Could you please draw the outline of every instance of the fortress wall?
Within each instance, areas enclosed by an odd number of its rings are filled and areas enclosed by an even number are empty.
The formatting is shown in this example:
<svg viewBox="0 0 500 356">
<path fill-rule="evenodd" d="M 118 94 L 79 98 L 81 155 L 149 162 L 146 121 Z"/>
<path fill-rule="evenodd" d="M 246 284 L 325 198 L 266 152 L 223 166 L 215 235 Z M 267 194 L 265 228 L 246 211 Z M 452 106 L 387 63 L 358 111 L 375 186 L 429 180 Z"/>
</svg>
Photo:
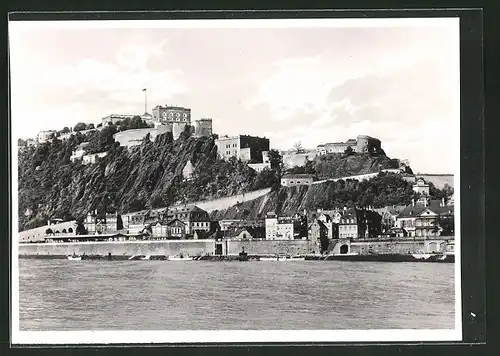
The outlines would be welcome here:
<svg viewBox="0 0 500 356">
<path fill-rule="evenodd" d="M 85 253 L 87 255 L 99 255 L 106 256 L 110 253 L 115 256 L 152 255 L 177 255 L 181 253 L 188 254 L 193 256 L 200 255 L 204 255 L 207 253 L 214 254 L 215 250 L 214 240 L 174 240 L 170 241 L 139 241 L 117 242 L 90 242 L 68 243 L 43 243 L 19 244 L 19 255 L 61 255 L 69 255 L 74 253 L 80 255 Z"/>
<path fill-rule="evenodd" d="M 116 133 L 113 137 L 114 137 L 115 141 L 119 142 L 121 146 L 129 146 L 138 144 L 148 133 L 153 133 L 157 130 L 154 128 L 146 128 L 142 129 L 134 129 Z"/>
<path fill-rule="evenodd" d="M 343 177 L 326 179 L 313 182 L 312 184 L 319 184 L 323 183 L 327 181 L 331 181 L 348 180 L 348 179 L 361 181 L 364 180 L 371 179 L 377 176 L 378 176 L 379 172 L 375 172 L 377 173 L 371 173 L 359 175 Z M 390 173 L 394 173 L 398 174 L 402 172 L 398 169 L 384 169 L 386 170 L 382 170 L 382 172 Z"/>
<path fill-rule="evenodd" d="M 270 192 L 272 188 L 267 188 L 259 190 L 245 193 L 228 197 L 213 200 L 209 201 L 205 201 L 195 202 L 187 205 L 194 205 L 210 213 L 211 211 L 218 210 L 226 209 L 238 203 L 245 202 L 246 201 L 255 199 L 264 195 Z"/>
<path fill-rule="evenodd" d="M 187 124 L 184 122 L 175 122 L 173 123 L 172 124 L 172 129 L 173 139 L 176 140 L 179 138 L 180 134 L 184 131 L 185 127 Z"/>
</svg>

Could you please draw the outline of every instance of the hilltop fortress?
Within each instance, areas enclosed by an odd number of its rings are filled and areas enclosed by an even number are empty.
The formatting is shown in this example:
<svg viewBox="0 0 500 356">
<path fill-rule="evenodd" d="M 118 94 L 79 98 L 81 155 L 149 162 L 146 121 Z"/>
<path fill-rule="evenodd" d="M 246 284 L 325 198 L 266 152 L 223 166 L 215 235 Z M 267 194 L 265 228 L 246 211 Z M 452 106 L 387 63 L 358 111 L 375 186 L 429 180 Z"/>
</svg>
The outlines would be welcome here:
<svg viewBox="0 0 500 356">
<path fill-rule="evenodd" d="M 192 124 L 191 115 L 191 109 L 183 107 L 166 105 L 164 106 L 158 105 L 152 109 L 153 115 L 147 113 L 141 116 L 144 121 L 154 127 L 150 128 L 136 129 L 128 130 L 116 133 L 113 137 L 120 145 L 128 147 L 139 145 L 147 134 L 150 134 L 150 140 L 154 141 L 157 136 L 167 132 L 171 132 L 174 139 L 177 139 L 187 126 L 191 128 L 191 132 L 195 137 L 208 136 L 212 135 L 212 118 L 202 118 L 198 120 L 194 120 L 194 124 Z M 102 119 L 103 126 L 109 123 L 117 124 L 127 118 L 133 117 L 135 115 L 121 115 L 113 114 Z"/>
<path fill-rule="evenodd" d="M 122 146 L 129 148 L 140 145 L 149 134 L 149 140 L 154 141 L 158 135 L 170 132 L 174 140 L 178 139 L 182 132 L 188 129 L 191 135 L 195 137 L 205 137 L 213 135 L 212 118 L 201 118 L 193 121 L 190 108 L 165 104 L 153 106 L 152 115 L 146 112 L 142 115 L 120 114 L 112 114 L 102 118 L 101 123 L 96 128 L 92 127 L 79 132 L 84 133 L 99 130 L 108 125 L 119 125 L 125 120 L 132 120 L 138 117 L 150 127 L 131 129 L 117 132 L 113 136 L 114 140 Z M 239 135 L 231 136 L 223 135 L 214 140 L 219 158 L 227 160 L 232 157 L 248 163 L 249 167 L 258 172 L 271 167 L 268 153 L 271 148 L 269 138 L 246 135 Z M 365 153 L 384 154 L 379 139 L 365 135 L 360 135 L 355 139 L 350 139 L 344 142 L 333 142 L 320 144 L 314 149 L 293 149 L 280 151 L 285 168 L 300 167 L 319 156 L 331 154 L 343 154 L 350 149 L 354 153 Z M 63 140 L 68 139 L 75 132 L 71 131 L 60 135 L 55 131 L 41 131 L 37 137 L 37 141 L 32 143 L 27 141 L 25 146 L 34 145 L 49 141 L 54 137 L 58 137 Z M 105 155 L 105 152 L 91 155 L 85 155 L 84 148 L 80 147 L 75 150 L 71 160 L 83 159 L 84 163 L 93 163 L 96 155 Z"/>
</svg>

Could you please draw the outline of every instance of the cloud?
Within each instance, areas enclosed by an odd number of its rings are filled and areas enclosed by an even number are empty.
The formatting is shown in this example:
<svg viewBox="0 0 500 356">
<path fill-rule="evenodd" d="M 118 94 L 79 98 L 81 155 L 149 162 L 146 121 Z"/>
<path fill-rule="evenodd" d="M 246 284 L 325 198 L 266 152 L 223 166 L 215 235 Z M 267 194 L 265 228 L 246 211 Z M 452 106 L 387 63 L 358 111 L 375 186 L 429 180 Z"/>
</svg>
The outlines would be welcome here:
<svg viewBox="0 0 500 356">
<path fill-rule="evenodd" d="M 164 67 L 158 71 L 150 70 L 147 65 L 150 58 L 162 58 L 167 40 L 152 44 L 144 43 L 129 44 L 121 47 L 116 53 L 115 58 L 100 59 L 98 55 L 80 59 L 76 62 L 66 61 L 58 61 L 57 57 L 47 58 L 41 57 L 36 60 L 27 60 L 15 46 L 11 54 L 12 68 L 11 100 L 13 111 L 13 121 L 18 118 L 39 117 L 36 113 L 43 113 L 45 127 L 59 128 L 64 121 L 84 120 L 88 122 L 96 122 L 109 113 L 142 113 L 144 109 L 144 97 L 143 88 L 148 88 L 149 113 L 153 103 L 161 103 L 179 94 L 188 92 L 189 88 L 181 69 Z M 42 129 L 38 122 L 27 129 L 32 136 L 36 135 L 35 128 Z"/>
<path fill-rule="evenodd" d="M 121 47 L 116 56 L 116 63 L 121 67 L 125 69 L 133 71 L 142 70 L 147 67 L 147 62 L 154 57 L 158 57 L 164 54 L 164 49 L 169 40 L 165 39 L 159 43 L 147 44 L 140 44 L 128 45 Z"/>
</svg>

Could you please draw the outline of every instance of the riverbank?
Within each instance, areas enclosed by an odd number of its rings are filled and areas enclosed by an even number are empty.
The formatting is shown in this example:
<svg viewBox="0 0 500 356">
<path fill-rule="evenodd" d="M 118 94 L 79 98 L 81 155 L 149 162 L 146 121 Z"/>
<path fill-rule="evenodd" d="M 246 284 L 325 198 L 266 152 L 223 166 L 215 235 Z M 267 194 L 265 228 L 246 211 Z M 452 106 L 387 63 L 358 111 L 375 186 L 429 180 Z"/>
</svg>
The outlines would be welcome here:
<svg viewBox="0 0 500 356">
<path fill-rule="evenodd" d="M 266 240 L 250 241 L 228 240 L 219 241 L 207 240 L 121 241 L 89 242 L 48 243 L 26 243 L 17 245 L 19 258 L 28 259 L 34 258 L 45 259 L 62 259 L 69 255 L 88 256 L 85 258 L 97 260 L 103 259 L 120 260 L 127 260 L 134 256 L 150 256 L 150 259 L 164 259 L 168 256 L 177 256 L 181 255 L 190 256 L 209 261 L 228 261 L 239 260 L 239 252 L 246 251 L 249 260 L 265 256 L 285 255 L 292 256 L 306 256 L 306 260 L 333 260 L 368 261 L 382 260 L 403 262 L 416 260 L 413 254 L 420 254 L 422 258 L 429 258 L 426 254 L 437 255 L 445 253 L 448 249 L 448 245 L 452 244 L 453 238 L 442 238 L 430 240 L 412 240 L 400 238 L 387 240 L 377 239 L 368 239 L 350 240 L 344 239 L 332 240 L 332 247 L 328 256 L 320 255 L 319 248 L 314 242 L 307 240 Z"/>
<path fill-rule="evenodd" d="M 331 261 L 386 262 L 425 262 L 448 263 L 454 263 L 455 260 L 454 255 L 431 254 L 423 256 L 415 256 L 411 254 L 384 254 L 362 255 L 348 254 L 350 255 L 307 255 L 303 256 L 299 259 L 287 259 L 281 258 L 280 261 L 290 262 L 299 261 Z M 133 261 L 141 261 L 145 260 L 154 261 L 168 261 L 168 256 L 162 255 L 139 255 L 135 256 L 113 255 L 84 255 L 80 256 L 82 260 L 93 261 L 124 261 L 128 260 Z M 207 255 L 205 256 L 197 256 L 185 261 L 238 262 L 236 261 L 255 262 L 265 262 L 260 259 L 265 258 L 268 263 L 273 256 L 265 255 L 248 255 L 243 259 L 238 255 Z M 19 259 L 67 259 L 68 255 L 20 255 Z"/>
</svg>

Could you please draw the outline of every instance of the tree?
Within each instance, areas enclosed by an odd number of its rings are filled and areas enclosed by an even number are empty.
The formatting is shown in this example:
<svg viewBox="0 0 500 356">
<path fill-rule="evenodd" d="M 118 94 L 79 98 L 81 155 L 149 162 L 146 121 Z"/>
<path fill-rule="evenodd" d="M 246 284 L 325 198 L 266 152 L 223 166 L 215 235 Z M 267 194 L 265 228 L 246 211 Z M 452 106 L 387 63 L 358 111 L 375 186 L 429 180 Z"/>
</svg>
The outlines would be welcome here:
<svg viewBox="0 0 500 356">
<path fill-rule="evenodd" d="M 438 219 L 438 224 L 441 229 L 441 236 L 449 236 L 454 235 L 454 219 L 453 215 L 449 216 L 440 216 Z"/>
<path fill-rule="evenodd" d="M 345 149 L 344 153 L 346 156 L 350 156 L 354 154 L 354 151 L 351 146 L 349 146 Z"/>
<path fill-rule="evenodd" d="M 326 234 L 326 232 L 324 232 L 320 234 L 320 252 L 323 253 L 328 250 L 329 244 L 330 242 Z"/>
<path fill-rule="evenodd" d="M 97 132 L 93 132 L 93 135 L 90 136 L 89 143 L 84 150 L 88 153 L 92 153 L 105 152 L 109 150 L 112 146 L 115 141 L 113 136 L 117 131 L 116 126 L 108 126 Z"/>
<path fill-rule="evenodd" d="M 77 235 L 86 235 L 88 234 L 88 230 L 85 227 L 82 221 L 82 219 L 78 219 L 80 220 L 77 220 L 77 225 L 75 233 Z"/>
<path fill-rule="evenodd" d="M 98 123 L 96 127 L 98 128 L 102 127 L 102 123 L 99 123 L 99 125 Z"/>
<path fill-rule="evenodd" d="M 93 123 L 91 123 L 87 125 L 87 129 L 94 129 L 95 127 Z"/>
<path fill-rule="evenodd" d="M 269 160 L 271 167 L 271 169 L 275 170 L 278 174 L 278 176 L 281 176 L 282 171 L 284 167 L 283 166 L 283 158 L 279 151 L 274 149 L 271 149 L 268 153 Z"/>
<path fill-rule="evenodd" d="M 75 132 L 86 130 L 87 126 L 85 123 L 80 122 L 76 124 L 73 130 Z"/>
<path fill-rule="evenodd" d="M 294 150 L 298 153 L 302 153 L 304 150 L 303 146 L 301 142 L 302 141 L 300 141 L 296 142 L 293 146 Z"/>
<path fill-rule="evenodd" d="M 70 129 L 68 127 L 64 127 L 60 132 L 63 134 L 71 132 L 70 131 Z"/>
</svg>

